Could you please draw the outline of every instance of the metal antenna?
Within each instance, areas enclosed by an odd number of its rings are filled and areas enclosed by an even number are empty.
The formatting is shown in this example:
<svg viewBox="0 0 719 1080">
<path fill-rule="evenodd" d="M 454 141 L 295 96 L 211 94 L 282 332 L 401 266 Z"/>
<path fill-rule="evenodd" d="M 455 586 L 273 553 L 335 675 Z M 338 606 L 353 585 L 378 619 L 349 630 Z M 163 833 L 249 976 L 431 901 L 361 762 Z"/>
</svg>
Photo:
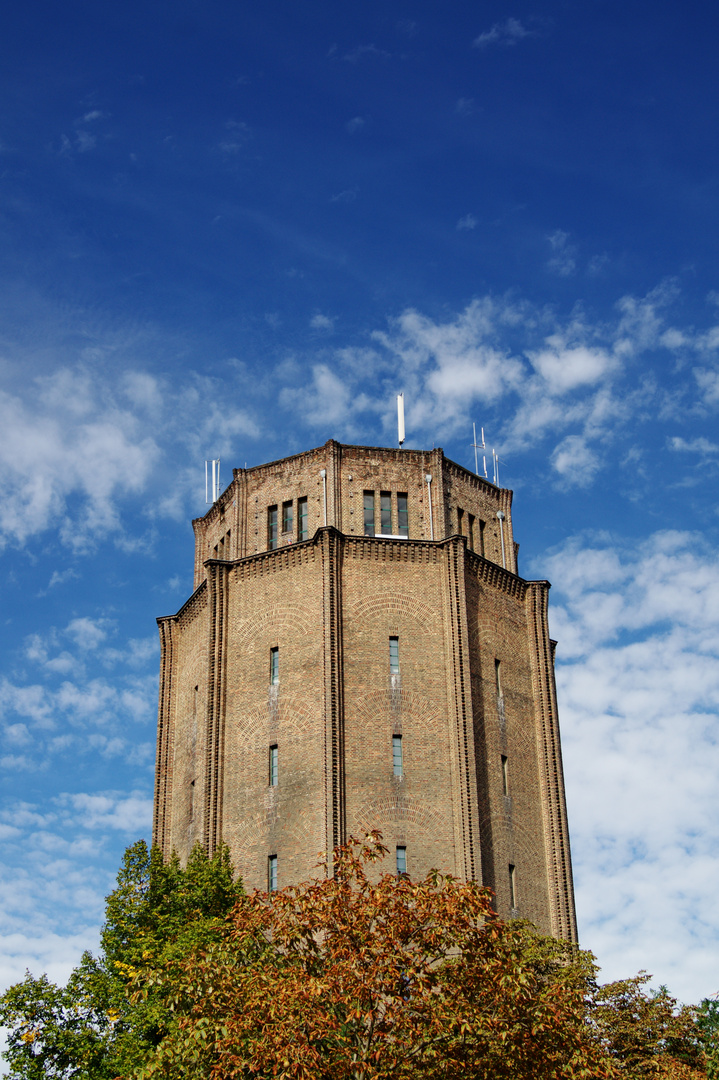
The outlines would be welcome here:
<svg viewBox="0 0 719 1080">
<path fill-rule="evenodd" d="M 218 500 L 220 492 L 220 458 L 211 460 L 212 469 L 211 472 L 212 496 L 212 501 L 213 505 Z M 206 505 L 209 501 L 208 468 L 208 460 L 205 460 L 205 467 L 206 493 Z"/>
<path fill-rule="evenodd" d="M 478 449 L 485 450 L 485 441 L 483 428 L 481 428 L 481 443 L 477 443 L 476 436 L 476 424 L 473 422 L 473 444 L 475 455 L 475 471 L 476 475 L 479 475 L 478 468 Z M 483 468 L 485 478 L 488 478 L 486 463 L 486 454 L 483 454 Z"/>
<path fill-rule="evenodd" d="M 401 448 L 405 440 L 404 400 L 403 393 L 398 393 L 397 398 L 398 426 L 398 436 L 399 448 Z"/>
<path fill-rule="evenodd" d="M 494 481 L 493 481 L 496 486 L 500 486 L 500 464 L 501 460 L 499 456 L 493 448 L 492 451 L 493 463 Z"/>
</svg>

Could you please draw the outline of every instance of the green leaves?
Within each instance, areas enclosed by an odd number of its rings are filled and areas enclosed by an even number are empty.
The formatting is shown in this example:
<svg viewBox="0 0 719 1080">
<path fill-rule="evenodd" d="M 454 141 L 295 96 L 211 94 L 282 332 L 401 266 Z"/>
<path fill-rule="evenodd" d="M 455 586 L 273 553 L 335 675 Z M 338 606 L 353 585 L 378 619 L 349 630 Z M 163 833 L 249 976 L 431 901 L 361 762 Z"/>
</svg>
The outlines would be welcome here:
<svg viewBox="0 0 719 1080">
<path fill-rule="evenodd" d="M 136 1074 L 177 1020 L 159 973 L 185 955 L 209 947 L 221 938 L 225 916 L 243 894 L 241 883 L 234 881 L 228 849 L 223 846 L 211 860 L 198 845 L 183 869 L 175 856 L 166 864 L 158 850 L 149 851 L 142 840 L 126 850 L 115 888 L 108 898 L 99 959 L 86 953 L 65 987 L 57 987 L 44 976 L 36 980 L 29 973 L 24 981 L 10 988 L 0 999 L 0 1020 L 10 1029 L 6 1056 L 12 1076 L 24 1080 L 108 1080 Z M 141 983 L 144 991 L 131 999 L 131 990 Z"/>
</svg>

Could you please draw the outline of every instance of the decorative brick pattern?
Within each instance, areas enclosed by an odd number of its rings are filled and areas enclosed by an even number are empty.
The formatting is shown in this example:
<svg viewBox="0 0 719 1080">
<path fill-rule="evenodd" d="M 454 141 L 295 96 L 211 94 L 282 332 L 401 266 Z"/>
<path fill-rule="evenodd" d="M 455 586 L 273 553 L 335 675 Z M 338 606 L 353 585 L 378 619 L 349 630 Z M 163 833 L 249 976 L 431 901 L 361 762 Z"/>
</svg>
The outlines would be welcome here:
<svg viewBox="0 0 719 1080">
<path fill-rule="evenodd" d="M 444 453 L 347 446 L 331 441 L 320 448 L 233 474 L 233 481 L 205 517 L 195 521 L 195 592 L 177 614 L 158 620 L 162 649 L 154 828 L 154 838 L 167 856 L 174 847 L 184 860 L 198 838 L 212 852 L 224 838 L 248 887 L 266 888 L 267 856 L 276 854 L 279 887 L 313 874 L 319 857 L 348 836 L 380 828 L 390 852 L 386 869 L 393 869 L 396 846 L 406 847 L 408 873 L 421 876 L 432 867 L 492 886 L 501 915 L 519 914 L 558 936 L 577 939 L 553 669 L 553 646 L 547 632 L 547 584 L 518 578 L 511 517 L 512 495 L 444 458 Z M 390 493 L 391 537 L 364 536 L 364 492 L 373 492 L 376 532 L 380 525 L 380 495 Z M 409 537 L 397 538 L 399 495 L 406 498 Z M 307 540 L 300 537 L 298 505 L 307 499 Z M 401 736 L 402 767 L 394 772 L 392 739 Z M 278 507 L 277 537 L 268 532 L 268 507 Z M 515 906 L 509 896 L 509 865 L 515 866 Z"/>
</svg>

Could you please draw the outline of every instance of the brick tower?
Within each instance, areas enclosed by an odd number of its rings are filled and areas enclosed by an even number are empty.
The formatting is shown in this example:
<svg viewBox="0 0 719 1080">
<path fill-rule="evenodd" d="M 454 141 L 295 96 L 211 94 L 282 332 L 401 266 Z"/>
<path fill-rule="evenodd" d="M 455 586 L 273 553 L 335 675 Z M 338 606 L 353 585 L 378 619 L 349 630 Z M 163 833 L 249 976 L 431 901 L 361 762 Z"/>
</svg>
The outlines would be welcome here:
<svg viewBox="0 0 719 1080">
<path fill-rule="evenodd" d="M 205 516 L 195 521 L 195 591 L 176 615 L 158 619 L 162 648 L 153 839 L 167 855 L 174 848 L 183 860 L 198 839 L 211 851 L 225 839 L 247 888 L 274 888 L 312 876 L 320 852 L 371 829 L 381 830 L 393 868 L 420 877 L 432 867 L 494 888 L 499 914 L 527 917 L 548 933 L 576 940 L 576 923 L 547 602 L 549 583 L 519 578 L 511 515 L 511 494 L 445 458 L 441 448 L 428 452 L 342 445 L 332 440 L 319 448 L 250 469 L 234 469 L 233 481 Z"/>
</svg>

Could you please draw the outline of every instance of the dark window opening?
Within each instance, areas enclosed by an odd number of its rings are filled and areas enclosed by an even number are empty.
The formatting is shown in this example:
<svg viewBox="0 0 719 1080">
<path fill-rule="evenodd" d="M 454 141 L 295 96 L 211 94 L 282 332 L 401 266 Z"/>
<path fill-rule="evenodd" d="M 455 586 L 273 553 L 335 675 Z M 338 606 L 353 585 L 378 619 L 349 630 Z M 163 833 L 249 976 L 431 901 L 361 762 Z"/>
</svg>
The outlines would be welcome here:
<svg viewBox="0 0 719 1080">
<path fill-rule="evenodd" d="M 380 492 L 380 512 L 381 534 L 392 534 L 391 505 L 391 492 Z"/>
<path fill-rule="evenodd" d="M 273 549 L 277 547 L 278 537 L 278 510 L 277 505 L 268 507 L 267 515 L 267 545 L 268 549 Z"/>
<path fill-rule="evenodd" d="M 283 502 L 282 509 L 282 530 L 283 534 L 293 531 L 293 504 L 292 500 L 287 502 Z"/>
<path fill-rule="evenodd" d="M 278 785 L 278 748 L 277 743 L 269 747 L 269 785 L 273 787 Z"/>
<path fill-rule="evenodd" d="M 279 647 L 275 647 L 270 650 L 270 681 L 271 685 L 277 685 L 279 682 Z"/>
<path fill-rule="evenodd" d="M 408 497 L 406 493 L 398 493 L 397 497 L 398 535 L 404 537 L 408 537 L 409 533 L 408 522 Z"/>
<path fill-rule="evenodd" d="M 308 501 L 307 497 L 298 498 L 298 540 L 301 541 L 308 539 Z"/>
<path fill-rule="evenodd" d="M 364 536 L 375 536 L 375 524 L 374 491 L 365 491 L 363 496 L 364 532 Z"/>
<path fill-rule="evenodd" d="M 395 776 L 403 776 L 403 760 L 402 737 L 401 735 L 393 735 L 392 740 L 393 764 L 393 771 Z"/>
<path fill-rule="evenodd" d="M 508 757 L 502 754 L 501 759 L 502 783 L 503 793 L 504 797 L 509 795 L 508 770 Z"/>
<path fill-rule="evenodd" d="M 277 855 L 270 855 L 268 858 L 268 892 L 272 892 L 277 890 L 277 868 Z"/>
</svg>

